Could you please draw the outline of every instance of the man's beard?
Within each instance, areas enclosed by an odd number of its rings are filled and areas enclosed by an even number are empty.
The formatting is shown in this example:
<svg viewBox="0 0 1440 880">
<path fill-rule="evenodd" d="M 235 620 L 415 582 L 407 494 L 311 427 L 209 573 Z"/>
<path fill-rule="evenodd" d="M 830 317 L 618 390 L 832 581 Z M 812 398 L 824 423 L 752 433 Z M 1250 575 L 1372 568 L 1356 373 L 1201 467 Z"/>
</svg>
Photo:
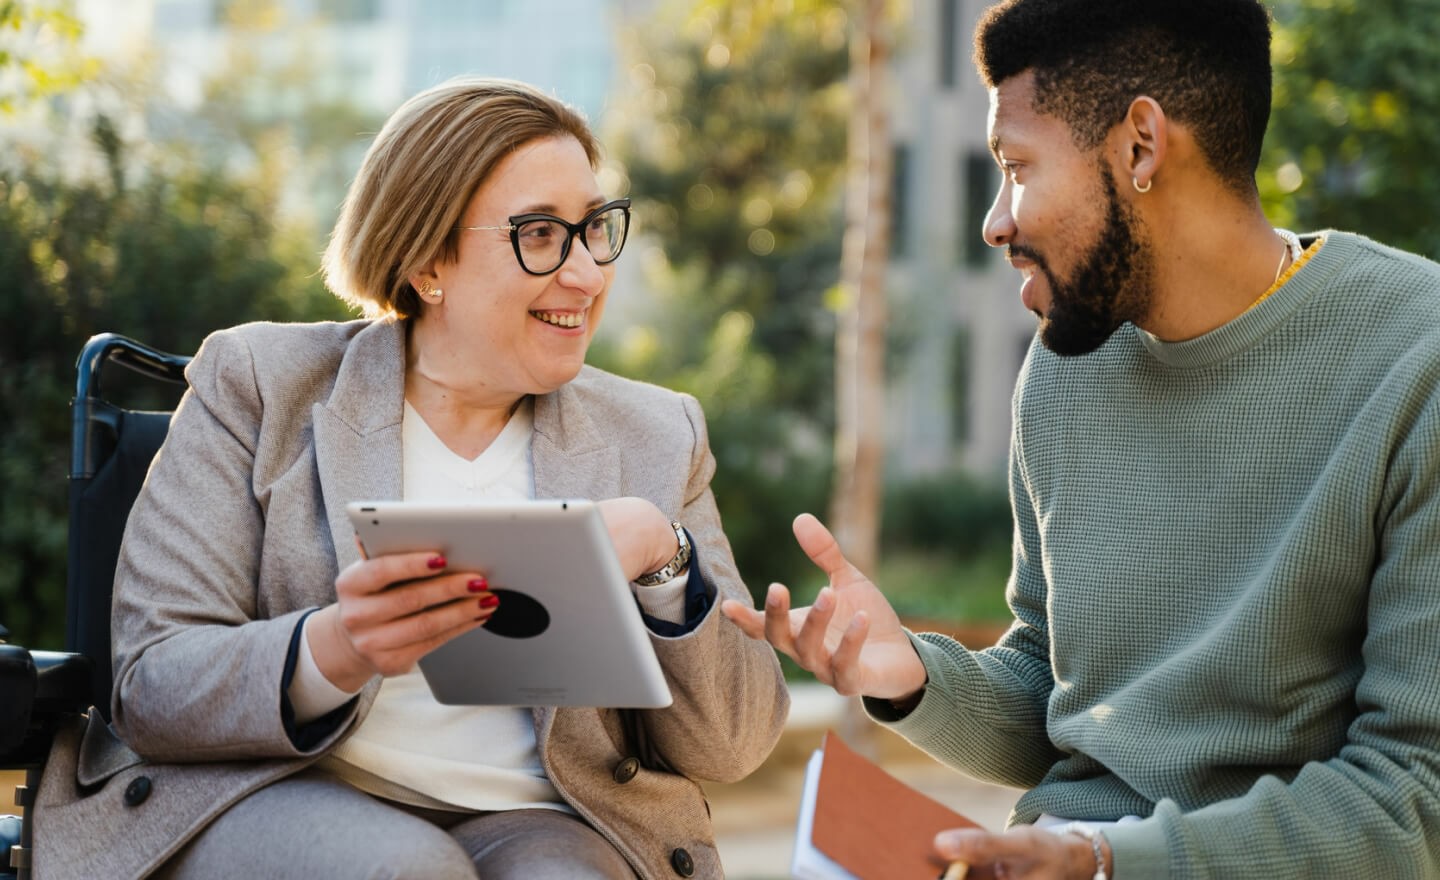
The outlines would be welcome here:
<svg viewBox="0 0 1440 880">
<path fill-rule="evenodd" d="M 1048 312 L 1042 316 L 1038 330 L 1041 343 L 1060 356 L 1073 356 L 1091 353 L 1103 345 L 1122 323 L 1143 318 L 1151 304 L 1153 267 L 1148 257 L 1144 237 L 1133 209 L 1121 202 L 1108 170 L 1102 170 L 1101 179 L 1107 205 L 1105 221 L 1099 238 L 1068 281 L 1059 280 L 1043 256 L 1025 246 L 1012 246 L 1009 251 L 1029 258 L 1043 275 L 1051 290 L 1051 303 Z"/>
</svg>

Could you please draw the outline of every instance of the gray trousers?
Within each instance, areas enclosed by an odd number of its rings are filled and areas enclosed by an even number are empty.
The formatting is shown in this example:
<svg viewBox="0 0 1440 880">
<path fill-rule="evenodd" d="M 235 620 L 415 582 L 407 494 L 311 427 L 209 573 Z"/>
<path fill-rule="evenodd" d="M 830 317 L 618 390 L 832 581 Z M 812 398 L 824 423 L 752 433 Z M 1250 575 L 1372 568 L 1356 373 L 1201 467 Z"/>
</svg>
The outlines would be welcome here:
<svg viewBox="0 0 1440 880">
<path fill-rule="evenodd" d="M 216 880 L 265 878 L 297 880 L 419 878 L 479 880 L 574 880 L 578 878 L 634 878 L 634 873 L 620 853 L 596 830 L 571 814 L 539 809 L 473 814 L 411 809 L 372 797 L 328 776 L 308 771 L 280 781 L 250 795 L 226 811 L 164 866 L 157 876 L 174 880 Z"/>
</svg>

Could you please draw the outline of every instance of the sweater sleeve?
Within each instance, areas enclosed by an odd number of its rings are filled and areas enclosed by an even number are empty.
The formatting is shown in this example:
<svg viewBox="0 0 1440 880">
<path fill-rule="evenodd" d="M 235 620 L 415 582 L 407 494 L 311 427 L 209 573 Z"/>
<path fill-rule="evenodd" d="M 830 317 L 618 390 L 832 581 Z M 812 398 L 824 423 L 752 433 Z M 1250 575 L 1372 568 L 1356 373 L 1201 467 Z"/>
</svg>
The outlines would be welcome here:
<svg viewBox="0 0 1440 880">
<path fill-rule="evenodd" d="M 1016 620 L 996 646 L 975 652 L 951 638 L 931 632 L 912 636 L 912 642 L 927 668 L 928 682 L 921 700 L 912 712 L 902 717 L 889 710 L 885 701 L 865 701 L 869 714 L 939 760 L 976 778 L 1022 788 L 1034 787 L 1063 755 L 1052 744 L 1047 731 L 1047 705 L 1055 684 L 1050 663 L 1046 599 L 1048 590 L 1041 559 L 1039 533 L 1025 478 L 1021 446 L 1012 443 L 1011 495 L 1015 524 L 1012 572 L 1006 595 Z"/>
</svg>

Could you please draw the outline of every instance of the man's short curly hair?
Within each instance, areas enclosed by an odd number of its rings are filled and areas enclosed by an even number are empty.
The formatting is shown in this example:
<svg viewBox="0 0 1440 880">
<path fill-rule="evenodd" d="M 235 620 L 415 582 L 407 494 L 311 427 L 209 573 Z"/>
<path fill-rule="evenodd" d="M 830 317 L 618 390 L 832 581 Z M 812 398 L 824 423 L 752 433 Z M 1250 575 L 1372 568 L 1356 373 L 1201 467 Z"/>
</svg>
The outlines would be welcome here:
<svg viewBox="0 0 1440 880">
<path fill-rule="evenodd" d="M 1271 102 L 1270 15 L 1257 0 L 1005 0 L 987 9 L 976 28 L 974 59 L 981 78 L 991 88 L 1030 69 L 1035 73 L 1035 111 L 1056 116 L 1067 123 L 1078 146 L 1093 150 L 1121 119 L 1136 96 L 1154 97 L 1168 117 L 1188 127 L 1216 174 L 1236 191 L 1252 193 Z"/>
</svg>

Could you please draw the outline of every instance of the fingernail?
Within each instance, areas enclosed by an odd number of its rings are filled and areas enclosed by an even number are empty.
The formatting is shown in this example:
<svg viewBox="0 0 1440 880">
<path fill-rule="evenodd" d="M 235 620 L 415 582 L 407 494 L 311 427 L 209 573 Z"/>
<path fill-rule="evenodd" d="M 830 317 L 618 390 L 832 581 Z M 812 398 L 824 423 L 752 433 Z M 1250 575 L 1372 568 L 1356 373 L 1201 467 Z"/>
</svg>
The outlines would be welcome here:
<svg viewBox="0 0 1440 880">
<path fill-rule="evenodd" d="M 829 610 L 832 601 L 830 593 L 827 588 L 821 590 L 814 601 L 813 606 L 816 610 L 823 611 Z"/>
<path fill-rule="evenodd" d="M 436 555 L 427 560 L 427 567 L 432 570 L 436 570 L 444 568 L 447 564 L 446 558 L 442 555 Z"/>
<path fill-rule="evenodd" d="M 499 597 L 491 594 L 479 598 L 478 603 L 480 608 L 487 609 L 497 607 L 500 601 Z"/>
<path fill-rule="evenodd" d="M 483 592 L 488 589 L 488 582 L 483 576 L 469 580 L 467 583 L 467 588 L 470 592 L 475 593 Z"/>
</svg>

